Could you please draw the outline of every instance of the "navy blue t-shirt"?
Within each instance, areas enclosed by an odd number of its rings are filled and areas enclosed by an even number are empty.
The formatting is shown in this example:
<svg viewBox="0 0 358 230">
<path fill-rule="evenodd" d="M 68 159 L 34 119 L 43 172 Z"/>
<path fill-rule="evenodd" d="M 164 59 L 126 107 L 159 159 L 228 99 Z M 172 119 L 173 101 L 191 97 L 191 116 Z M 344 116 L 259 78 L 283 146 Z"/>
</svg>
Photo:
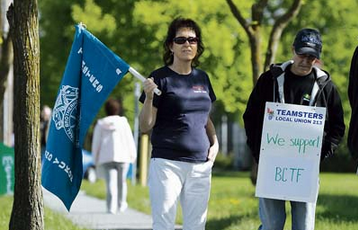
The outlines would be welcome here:
<svg viewBox="0 0 358 230">
<path fill-rule="evenodd" d="M 191 162 L 203 162 L 207 161 L 207 156 L 210 144 L 206 131 L 206 127 L 212 104 L 216 99 L 215 95 L 208 76 L 204 71 L 194 68 L 190 74 L 186 75 L 181 75 L 175 72 L 168 67 L 164 66 L 152 72 L 150 76 L 154 78 L 154 81 L 162 92 L 160 96 L 154 95 L 153 106 L 157 108 L 157 118 L 151 134 L 152 152 L 152 158 L 163 158 L 173 160 Z M 145 93 L 143 92 L 139 100 L 143 103 L 145 99 Z"/>
</svg>

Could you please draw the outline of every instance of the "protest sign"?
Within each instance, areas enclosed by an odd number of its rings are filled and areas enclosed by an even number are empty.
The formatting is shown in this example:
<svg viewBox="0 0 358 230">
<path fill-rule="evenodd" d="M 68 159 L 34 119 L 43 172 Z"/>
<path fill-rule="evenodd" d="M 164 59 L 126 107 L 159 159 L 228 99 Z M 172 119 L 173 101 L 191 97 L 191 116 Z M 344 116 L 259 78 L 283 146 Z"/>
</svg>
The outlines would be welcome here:
<svg viewBox="0 0 358 230">
<path fill-rule="evenodd" d="M 321 107 L 317 107 L 277 103 L 267 102 L 265 110 L 260 152 L 260 156 L 256 189 L 256 196 L 260 197 L 284 200 L 289 200 L 303 202 L 315 202 L 318 194 L 319 167 L 324 125 L 325 119 L 326 109 Z"/>
</svg>

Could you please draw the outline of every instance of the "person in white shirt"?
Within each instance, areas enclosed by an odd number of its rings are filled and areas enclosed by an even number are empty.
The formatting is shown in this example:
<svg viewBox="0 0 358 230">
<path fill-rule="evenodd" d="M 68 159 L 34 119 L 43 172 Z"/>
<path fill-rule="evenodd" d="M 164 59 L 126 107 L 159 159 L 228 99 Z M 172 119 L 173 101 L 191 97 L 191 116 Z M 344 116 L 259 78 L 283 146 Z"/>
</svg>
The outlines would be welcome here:
<svg viewBox="0 0 358 230">
<path fill-rule="evenodd" d="M 107 209 L 108 213 L 114 214 L 118 212 L 122 212 L 126 210 L 128 206 L 127 201 L 127 189 L 126 176 L 128 172 L 130 163 L 135 162 L 137 154 L 136 148 L 131 129 L 126 117 L 122 116 L 122 105 L 118 100 L 110 99 L 105 104 L 106 117 L 99 119 L 95 126 L 92 141 L 92 152 L 96 167 L 104 172 L 104 175 L 106 183 L 107 195 L 106 193 Z"/>
</svg>

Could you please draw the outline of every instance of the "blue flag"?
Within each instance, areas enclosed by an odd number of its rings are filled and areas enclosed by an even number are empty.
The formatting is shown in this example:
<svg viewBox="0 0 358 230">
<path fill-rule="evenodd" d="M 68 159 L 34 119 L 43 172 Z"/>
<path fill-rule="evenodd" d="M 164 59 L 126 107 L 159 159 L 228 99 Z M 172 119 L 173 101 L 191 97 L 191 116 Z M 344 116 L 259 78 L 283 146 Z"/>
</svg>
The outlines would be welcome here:
<svg viewBox="0 0 358 230">
<path fill-rule="evenodd" d="M 128 71 L 129 65 L 110 50 L 100 41 L 90 33 L 81 25 L 76 25 L 76 32 L 74 40 L 63 77 L 59 88 L 51 119 L 50 126 L 44 159 L 42 169 L 42 186 L 54 194 L 61 199 L 68 211 L 69 210 L 80 189 L 83 175 L 82 162 L 82 148 L 87 131 L 93 120 L 101 107 L 113 89 Z"/>
</svg>

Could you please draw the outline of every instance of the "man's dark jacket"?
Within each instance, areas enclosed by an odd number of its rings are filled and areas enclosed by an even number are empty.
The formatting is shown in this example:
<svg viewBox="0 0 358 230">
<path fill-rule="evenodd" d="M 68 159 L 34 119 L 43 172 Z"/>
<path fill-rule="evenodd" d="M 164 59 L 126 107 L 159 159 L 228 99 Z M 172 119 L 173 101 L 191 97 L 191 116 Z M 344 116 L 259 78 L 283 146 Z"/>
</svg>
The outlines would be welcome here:
<svg viewBox="0 0 358 230">
<path fill-rule="evenodd" d="M 355 51 L 352 58 L 350 70 L 349 79 L 348 94 L 351 107 L 352 110 L 347 140 L 349 149 L 351 153 L 354 158 L 358 158 L 358 47 L 356 47 Z"/>
<path fill-rule="evenodd" d="M 258 163 L 259 159 L 264 113 L 266 102 L 279 102 L 278 84 L 276 79 L 283 71 L 287 71 L 292 63 L 291 61 L 276 65 L 269 70 L 263 73 L 258 80 L 249 98 L 246 110 L 243 116 L 247 138 L 247 142 L 257 163 Z M 317 80 L 316 80 L 319 86 L 319 90 L 316 96 L 314 105 L 327 108 L 322 147 L 321 160 L 333 154 L 344 134 L 345 128 L 343 116 L 343 110 L 339 94 L 328 73 L 315 67 L 314 69 Z M 289 95 L 285 95 L 286 101 L 292 101 L 292 98 L 287 98 Z"/>
</svg>

